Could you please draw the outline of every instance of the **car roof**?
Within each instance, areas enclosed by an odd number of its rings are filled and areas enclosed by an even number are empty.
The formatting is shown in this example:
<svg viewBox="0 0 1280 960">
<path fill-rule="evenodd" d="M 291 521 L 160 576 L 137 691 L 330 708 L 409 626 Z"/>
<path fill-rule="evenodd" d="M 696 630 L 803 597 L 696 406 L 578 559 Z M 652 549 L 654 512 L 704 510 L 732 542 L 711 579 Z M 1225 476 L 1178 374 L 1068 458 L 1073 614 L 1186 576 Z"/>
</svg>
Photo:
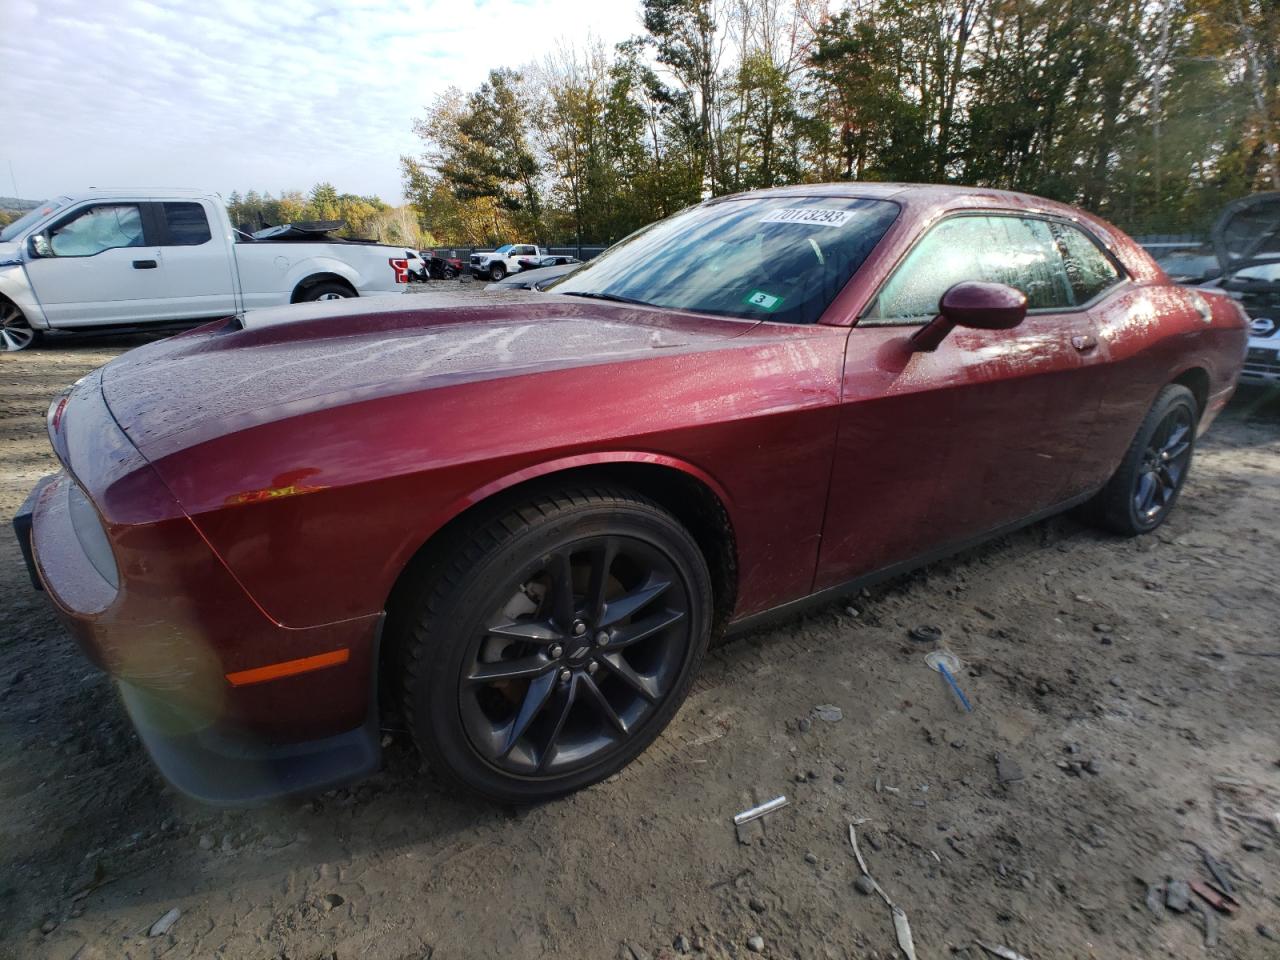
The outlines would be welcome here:
<svg viewBox="0 0 1280 960">
<path fill-rule="evenodd" d="M 190 188 L 137 188 L 123 187 L 95 188 L 85 191 L 63 194 L 72 203 L 88 200 L 128 199 L 133 200 L 192 199 L 206 199 L 221 198 L 218 194 Z"/>
<path fill-rule="evenodd" d="M 1067 204 L 1020 192 L 955 184 L 930 184 L 899 182 L 846 181 L 812 184 L 800 184 L 769 188 L 718 197 L 705 202 L 711 204 L 747 197 L 827 197 L 891 200 L 900 205 L 915 208 L 1010 208 L 1053 213 L 1078 218 L 1082 211 Z"/>
</svg>

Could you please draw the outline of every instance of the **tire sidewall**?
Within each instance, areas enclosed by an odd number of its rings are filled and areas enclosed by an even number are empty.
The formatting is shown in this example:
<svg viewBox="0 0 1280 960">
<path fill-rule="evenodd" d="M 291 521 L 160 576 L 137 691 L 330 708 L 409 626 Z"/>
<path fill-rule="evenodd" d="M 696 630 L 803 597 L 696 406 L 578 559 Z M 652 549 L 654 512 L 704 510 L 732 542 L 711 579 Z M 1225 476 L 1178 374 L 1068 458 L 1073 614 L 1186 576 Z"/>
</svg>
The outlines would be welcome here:
<svg viewBox="0 0 1280 960">
<path fill-rule="evenodd" d="M 1130 451 L 1128 461 L 1125 465 L 1125 503 L 1128 514 L 1128 523 L 1136 533 L 1141 534 L 1153 531 L 1163 524 L 1175 507 L 1188 477 L 1194 460 L 1199 410 L 1192 393 L 1184 387 L 1178 386 L 1167 389 L 1150 412 Z M 1188 438 L 1189 446 L 1186 463 L 1176 490 L 1160 512 L 1151 520 L 1141 517 L 1134 502 L 1135 487 L 1145 452 L 1156 432 L 1170 413 L 1177 407 L 1183 407 L 1188 411 L 1191 427 Z"/>
<path fill-rule="evenodd" d="M 632 761 L 662 732 L 683 703 L 706 649 L 710 633 L 712 607 L 710 577 L 698 547 L 684 529 L 658 509 L 627 503 L 572 508 L 546 521 L 534 524 L 487 553 L 431 616 L 423 664 L 409 696 L 424 707 L 414 712 L 412 734 L 429 758 L 443 763 L 451 774 L 475 790 L 499 802 L 534 802 L 566 794 L 609 776 Z M 622 750 L 591 765 L 553 779 L 528 780 L 498 770 L 474 752 L 462 723 L 459 701 L 459 682 L 476 634 L 501 600 L 497 592 L 511 579 L 513 570 L 538 562 L 553 549 L 570 541 L 608 534 L 641 539 L 667 554 L 684 582 L 690 601 L 691 641 L 669 695 Z"/>
<path fill-rule="evenodd" d="M 507 272 L 505 266 L 500 263 L 496 263 L 490 266 L 490 279 L 494 282 L 498 282 L 505 278 Z"/>
<path fill-rule="evenodd" d="M 349 299 L 354 298 L 354 294 L 347 288 L 335 283 L 326 282 L 317 284 L 307 289 L 300 302 L 319 302 L 319 297 L 329 293 L 339 293 L 342 299 Z"/>
</svg>

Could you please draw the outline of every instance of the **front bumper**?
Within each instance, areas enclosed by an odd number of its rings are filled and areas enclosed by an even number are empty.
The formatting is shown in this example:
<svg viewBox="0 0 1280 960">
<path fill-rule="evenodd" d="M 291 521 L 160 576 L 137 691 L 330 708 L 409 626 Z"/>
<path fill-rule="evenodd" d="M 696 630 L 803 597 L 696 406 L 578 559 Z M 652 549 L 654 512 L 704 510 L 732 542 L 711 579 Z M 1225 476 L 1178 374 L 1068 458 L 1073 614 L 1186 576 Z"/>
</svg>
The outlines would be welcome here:
<svg viewBox="0 0 1280 960">
<path fill-rule="evenodd" d="M 34 578 L 88 658 L 113 676 L 140 737 L 161 772 L 179 790 L 199 800 L 219 804 L 254 803 L 289 794 L 312 792 L 370 774 L 380 766 L 376 672 L 380 614 L 303 628 L 286 627 L 267 616 L 246 593 L 111 418 L 95 376 L 57 403 L 50 419 L 52 441 L 67 470 L 41 481 L 13 520 Z M 72 488 L 80 487 L 99 513 L 118 569 L 118 585 L 108 582 L 94 566 L 77 534 L 70 506 Z M 323 669 L 279 670 L 340 651 Z"/>
<path fill-rule="evenodd" d="M 1258 338 L 1250 338 L 1240 378 L 1241 382 L 1257 384 L 1271 384 L 1280 383 L 1280 337 L 1274 336 L 1266 339 Z"/>
</svg>

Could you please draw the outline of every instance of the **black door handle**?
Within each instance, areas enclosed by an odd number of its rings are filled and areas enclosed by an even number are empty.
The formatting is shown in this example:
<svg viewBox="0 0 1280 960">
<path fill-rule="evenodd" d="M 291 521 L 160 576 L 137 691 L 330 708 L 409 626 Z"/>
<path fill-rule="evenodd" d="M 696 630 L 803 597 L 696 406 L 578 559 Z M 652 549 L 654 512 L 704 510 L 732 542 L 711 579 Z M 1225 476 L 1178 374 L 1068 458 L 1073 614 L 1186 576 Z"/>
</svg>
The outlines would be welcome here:
<svg viewBox="0 0 1280 960">
<path fill-rule="evenodd" d="M 135 260 L 131 262 L 134 269 L 153 269 L 157 268 L 157 260 Z"/>
</svg>

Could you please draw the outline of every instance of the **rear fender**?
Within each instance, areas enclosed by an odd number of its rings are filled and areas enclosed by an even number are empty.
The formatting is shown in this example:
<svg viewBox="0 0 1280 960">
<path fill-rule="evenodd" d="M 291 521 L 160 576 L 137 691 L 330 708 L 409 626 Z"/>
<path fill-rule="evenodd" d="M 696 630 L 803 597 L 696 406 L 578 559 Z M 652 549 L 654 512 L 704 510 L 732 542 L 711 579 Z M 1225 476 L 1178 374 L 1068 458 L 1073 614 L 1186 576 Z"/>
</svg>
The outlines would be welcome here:
<svg viewBox="0 0 1280 960">
<path fill-rule="evenodd" d="M 365 278 L 349 264 L 337 258 L 328 256 L 316 256 L 307 258 L 291 265 L 286 276 L 286 290 L 293 291 L 310 277 L 321 274 L 331 274 L 339 276 L 346 280 L 355 290 L 359 291 L 369 286 L 371 278 Z"/>
</svg>

